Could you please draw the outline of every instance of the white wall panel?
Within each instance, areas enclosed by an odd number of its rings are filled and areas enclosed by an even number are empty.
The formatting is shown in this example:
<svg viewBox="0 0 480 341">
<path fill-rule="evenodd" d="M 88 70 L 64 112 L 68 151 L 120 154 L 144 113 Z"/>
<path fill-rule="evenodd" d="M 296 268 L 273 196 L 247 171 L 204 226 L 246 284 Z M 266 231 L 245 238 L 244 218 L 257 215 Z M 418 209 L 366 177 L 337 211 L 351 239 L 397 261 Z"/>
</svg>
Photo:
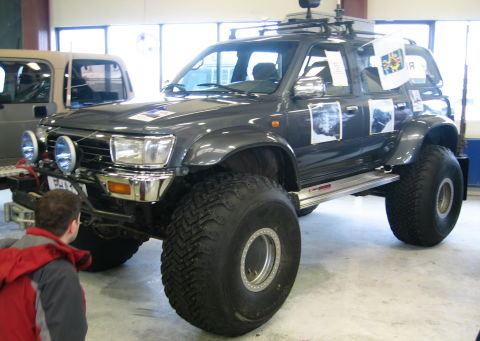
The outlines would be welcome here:
<svg viewBox="0 0 480 341">
<path fill-rule="evenodd" d="M 396 0 L 368 0 L 368 15 L 369 19 L 380 20 L 470 20 L 468 19 L 476 20 L 480 19 L 480 0 L 457 0 L 453 1 L 449 0 L 404 0 L 400 1 Z"/>
<path fill-rule="evenodd" d="M 211 0 L 184 0 L 180 1 L 138 0 L 50 0 L 50 18 L 52 27 L 83 26 L 126 24 L 138 24 L 203 22 L 238 21 L 281 20 L 288 13 L 301 11 L 297 0 L 243 0 L 239 1 Z M 332 13 L 336 5 L 336 0 L 323 0 L 320 7 L 316 10 L 323 12 Z"/>
</svg>

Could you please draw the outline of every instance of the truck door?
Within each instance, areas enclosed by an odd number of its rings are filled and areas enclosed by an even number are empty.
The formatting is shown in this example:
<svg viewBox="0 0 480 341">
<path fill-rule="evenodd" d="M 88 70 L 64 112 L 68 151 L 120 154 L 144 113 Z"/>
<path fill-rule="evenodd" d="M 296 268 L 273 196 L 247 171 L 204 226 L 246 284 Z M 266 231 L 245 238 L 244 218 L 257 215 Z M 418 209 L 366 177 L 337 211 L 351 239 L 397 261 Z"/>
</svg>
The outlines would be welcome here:
<svg viewBox="0 0 480 341">
<path fill-rule="evenodd" d="M 7 58 L 4 59 L 0 58 L 0 128 L 2 132 L 0 135 L 0 166 L 15 164 L 21 157 L 20 150 L 18 146 L 23 131 L 28 130 L 34 130 L 40 118 L 56 111 L 56 106 L 53 102 L 52 95 L 52 67 L 44 61 L 32 60 L 19 60 Z"/>
<path fill-rule="evenodd" d="M 356 58 L 361 100 L 360 105 L 366 118 L 367 128 L 367 134 L 363 143 L 364 149 L 364 153 L 362 161 L 368 168 L 374 168 L 383 164 L 386 159 L 392 152 L 401 126 L 408 120 L 412 118 L 413 114 L 410 100 L 404 86 L 400 86 L 392 89 L 384 89 L 380 80 L 379 72 L 384 72 L 383 67 L 388 68 L 388 61 L 384 66 L 379 65 L 378 58 L 374 54 L 372 43 L 365 46 L 357 46 L 350 54 L 352 58 Z M 395 59 L 394 54 L 390 57 Z M 406 64 L 402 66 L 406 68 Z"/>
<path fill-rule="evenodd" d="M 293 95 L 287 115 L 288 121 L 288 140 L 295 152 L 297 158 L 302 186 L 347 174 L 358 169 L 362 151 L 361 143 L 366 134 L 363 113 L 354 94 L 348 65 L 342 45 L 325 43 L 312 46 L 305 59 L 293 91 Z"/>
</svg>

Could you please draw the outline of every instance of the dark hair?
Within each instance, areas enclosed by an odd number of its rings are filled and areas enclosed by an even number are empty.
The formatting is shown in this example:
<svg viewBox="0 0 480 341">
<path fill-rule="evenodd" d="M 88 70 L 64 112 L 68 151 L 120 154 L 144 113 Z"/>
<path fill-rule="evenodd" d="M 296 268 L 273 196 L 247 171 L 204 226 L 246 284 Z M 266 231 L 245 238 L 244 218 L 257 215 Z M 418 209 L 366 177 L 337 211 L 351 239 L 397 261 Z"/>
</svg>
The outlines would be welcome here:
<svg viewBox="0 0 480 341">
<path fill-rule="evenodd" d="M 48 192 L 36 202 L 35 217 L 35 223 L 36 227 L 44 229 L 59 237 L 63 235 L 72 221 L 78 218 L 82 202 L 81 197 L 66 190 L 58 189 Z"/>
</svg>

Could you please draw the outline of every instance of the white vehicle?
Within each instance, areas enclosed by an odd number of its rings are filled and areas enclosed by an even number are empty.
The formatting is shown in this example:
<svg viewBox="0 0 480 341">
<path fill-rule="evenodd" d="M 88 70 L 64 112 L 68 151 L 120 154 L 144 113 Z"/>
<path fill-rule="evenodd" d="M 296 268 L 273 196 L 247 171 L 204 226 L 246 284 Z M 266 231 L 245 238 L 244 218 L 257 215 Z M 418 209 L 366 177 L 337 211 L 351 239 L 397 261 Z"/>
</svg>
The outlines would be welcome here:
<svg viewBox="0 0 480 341">
<path fill-rule="evenodd" d="M 134 97 L 133 91 L 124 62 L 118 57 L 109 55 L 59 52 L 51 51 L 0 49 L 0 128 L 2 132 L 0 136 L 0 178 L 18 173 L 15 164 L 22 156 L 16 148 L 12 148 L 20 139 L 23 131 L 29 129 L 34 131 L 39 119 L 55 113 L 100 104 L 128 100 Z M 71 59 L 71 68 L 68 66 Z M 69 82 L 69 73 L 72 77 Z"/>
</svg>

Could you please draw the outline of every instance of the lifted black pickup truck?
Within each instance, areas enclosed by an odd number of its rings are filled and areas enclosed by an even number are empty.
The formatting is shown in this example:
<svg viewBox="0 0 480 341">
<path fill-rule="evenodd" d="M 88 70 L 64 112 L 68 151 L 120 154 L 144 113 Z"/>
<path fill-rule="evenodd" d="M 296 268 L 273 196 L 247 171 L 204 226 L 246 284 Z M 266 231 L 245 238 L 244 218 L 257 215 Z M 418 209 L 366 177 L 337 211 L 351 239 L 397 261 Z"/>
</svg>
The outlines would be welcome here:
<svg viewBox="0 0 480 341">
<path fill-rule="evenodd" d="M 305 19 L 286 22 L 275 27 L 278 34 L 215 44 L 187 66 L 166 89 L 164 102 L 140 104 L 122 103 L 84 108 L 74 112 L 56 114 L 43 120 L 37 133 L 25 132 L 22 144 L 24 156 L 40 176 L 38 183 L 31 177 L 11 178 L 14 205 L 30 210 L 34 208 L 36 198 L 52 188 L 66 188 L 78 192 L 85 200 L 79 237 L 73 245 L 93 252 L 92 272 L 120 265 L 131 257 L 142 243 L 150 237 L 164 239 L 161 269 L 165 292 L 178 314 L 197 327 L 222 335 L 241 335 L 263 324 L 278 310 L 287 297 L 295 280 L 300 258 L 301 241 L 297 215 L 310 214 L 320 202 L 347 194 L 384 196 L 391 229 L 397 238 L 413 245 L 432 246 L 441 242 L 454 227 L 464 198 L 464 181 L 467 170 L 455 155 L 458 141 L 457 129 L 451 118 L 449 100 L 441 91 L 442 79 L 430 52 L 411 43 L 354 32 L 351 22 Z"/>
</svg>

